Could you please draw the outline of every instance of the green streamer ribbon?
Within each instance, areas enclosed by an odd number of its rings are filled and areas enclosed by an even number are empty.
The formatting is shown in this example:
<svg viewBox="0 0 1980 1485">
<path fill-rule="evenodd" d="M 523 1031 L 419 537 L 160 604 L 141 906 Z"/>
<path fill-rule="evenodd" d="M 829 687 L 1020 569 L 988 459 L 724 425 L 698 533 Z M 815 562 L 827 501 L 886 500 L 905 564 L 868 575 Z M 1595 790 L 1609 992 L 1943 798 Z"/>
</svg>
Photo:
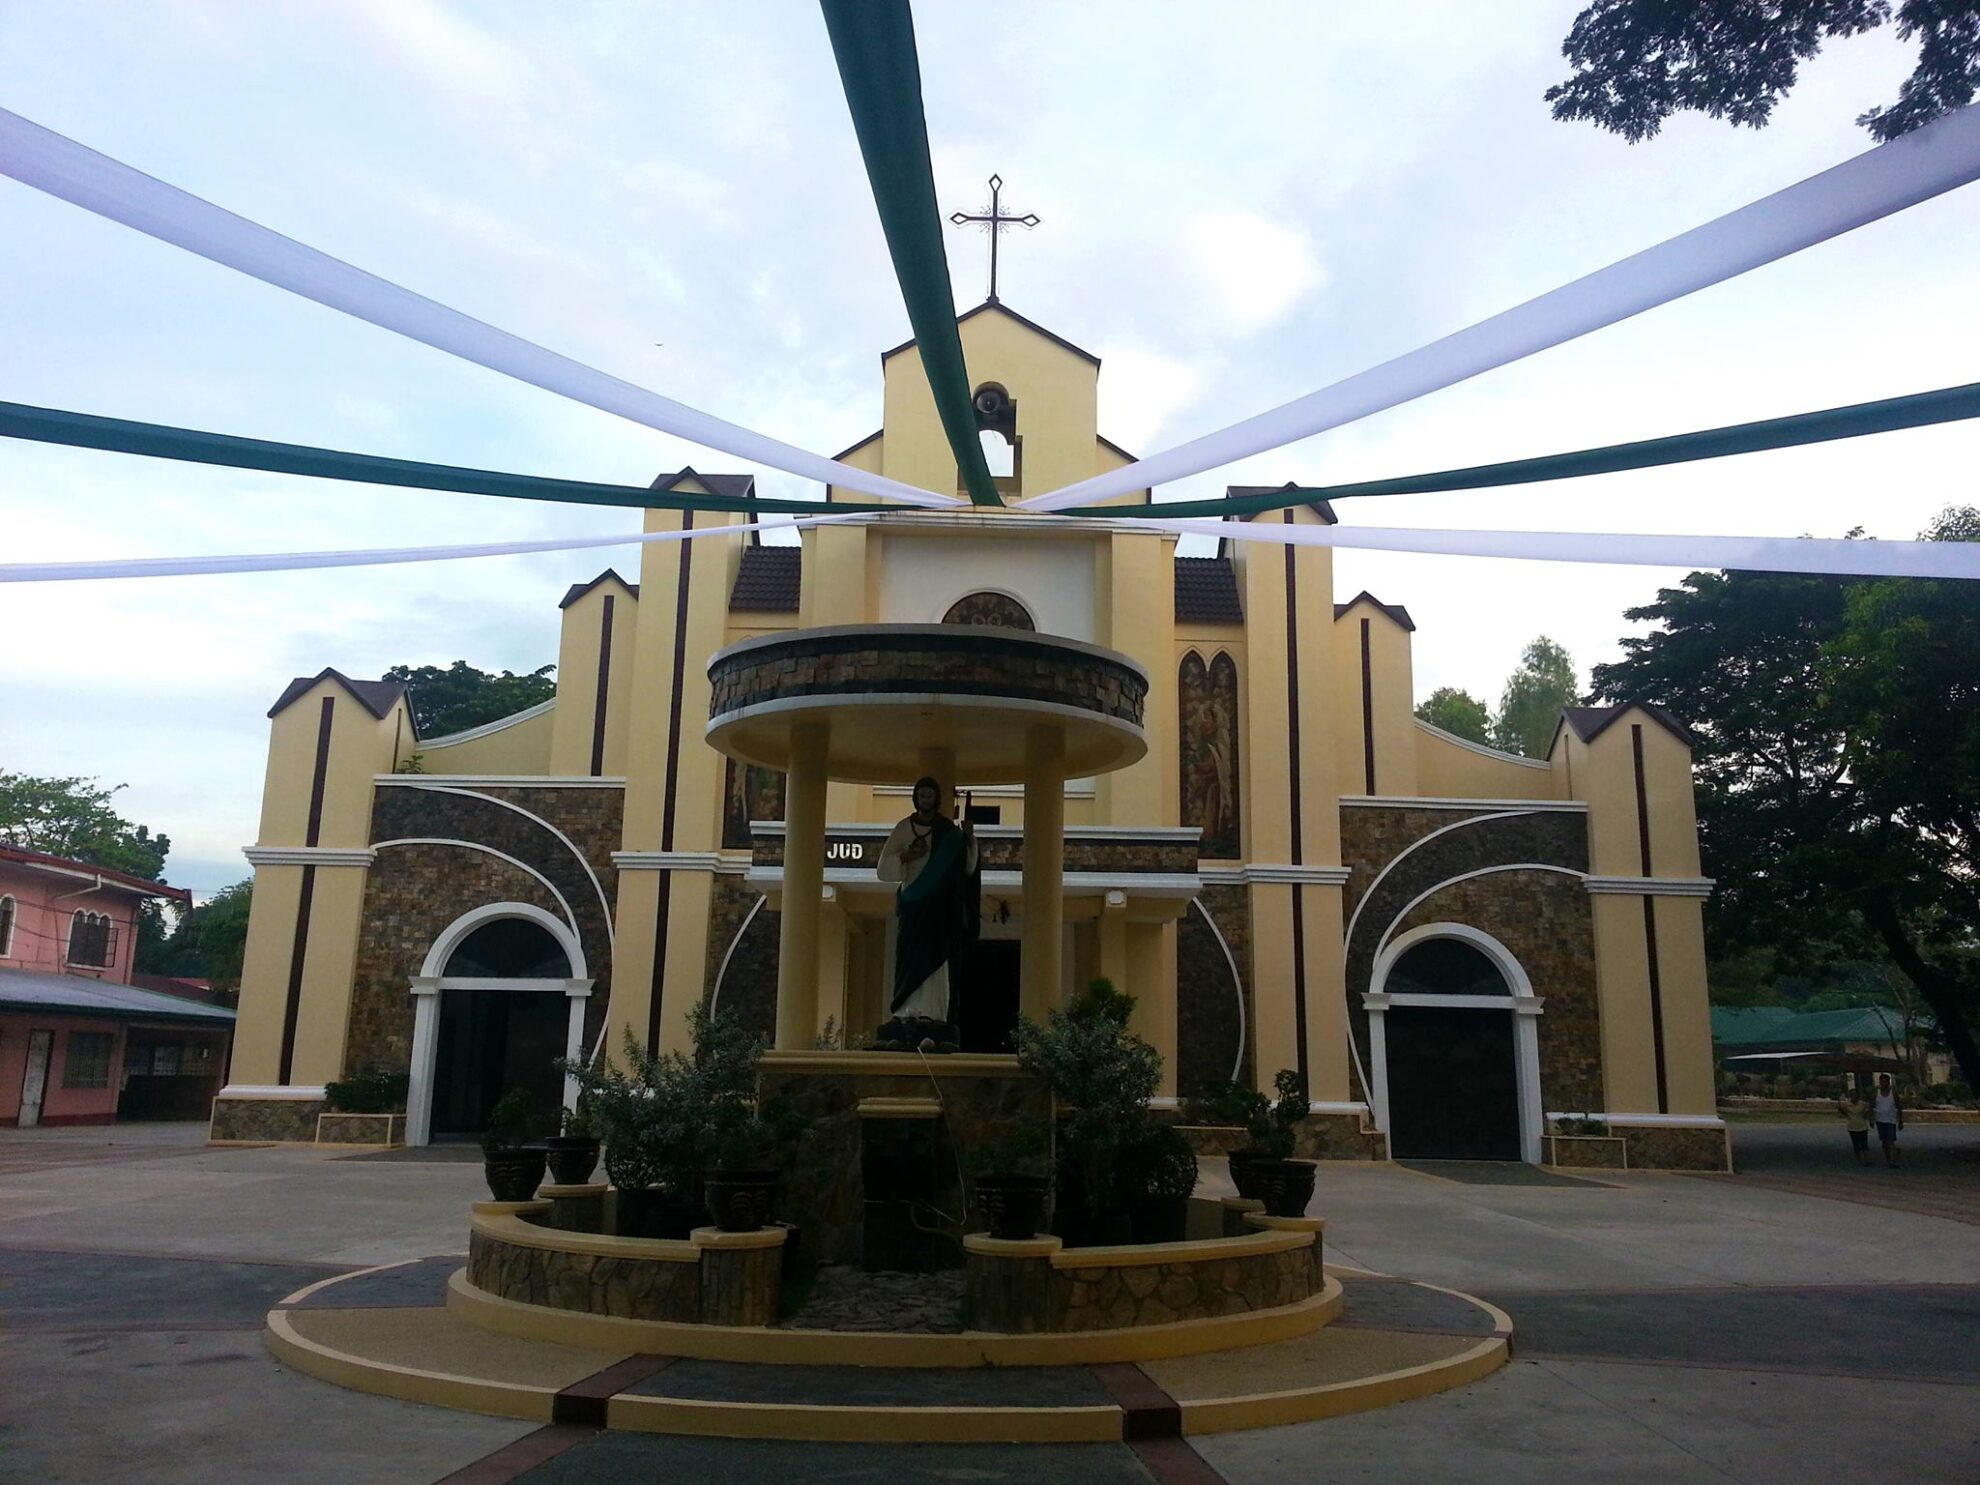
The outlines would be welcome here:
<svg viewBox="0 0 1980 1485">
<path fill-rule="evenodd" d="M 1980 382 L 1837 408 L 1616 445 L 1425 474 L 1319 487 L 1289 486 L 1262 494 L 1112 508 L 1069 508 L 1056 514 L 1099 519 L 1169 519 L 1185 517 L 1243 517 L 1316 502 L 1358 497 L 1453 492 L 1583 477 L 1824 442 L 1980 417 Z"/>
<path fill-rule="evenodd" d="M 932 172 L 913 24 L 908 0 L 821 0 L 823 13 L 882 226 L 934 402 L 973 504 L 1002 505 L 982 450 L 956 316 Z"/>
<path fill-rule="evenodd" d="M 740 513 L 816 514 L 896 509 L 879 503 L 822 502 L 682 493 L 642 487 L 567 480 L 405 460 L 219 434 L 0 401 L 0 436 L 55 444 L 237 468 L 364 483 L 586 505 Z"/>
</svg>

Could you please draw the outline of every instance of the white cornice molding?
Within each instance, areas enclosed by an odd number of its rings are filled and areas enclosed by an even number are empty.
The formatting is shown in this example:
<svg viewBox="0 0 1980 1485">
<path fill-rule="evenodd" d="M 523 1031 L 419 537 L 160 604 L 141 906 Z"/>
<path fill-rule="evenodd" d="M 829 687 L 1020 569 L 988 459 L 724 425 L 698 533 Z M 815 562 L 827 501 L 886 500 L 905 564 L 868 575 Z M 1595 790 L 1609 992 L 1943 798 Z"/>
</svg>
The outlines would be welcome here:
<svg viewBox="0 0 1980 1485">
<path fill-rule="evenodd" d="M 1461 749 L 1493 760 L 1544 771 L 1551 771 L 1551 763 L 1543 759 L 1535 759 L 1512 754 L 1477 743 L 1449 732 L 1419 718 L 1414 718 L 1414 724 L 1417 729 Z"/>
<path fill-rule="evenodd" d="M 611 853 L 611 861 L 620 871 L 649 870 L 681 870 L 720 871 L 731 864 L 725 862 L 718 851 L 616 851 Z"/>
<path fill-rule="evenodd" d="M 1063 873 L 1062 888 L 1065 897 L 1097 895 L 1114 889 L 1142 899 L 1191 899 L 1202 889 L 1202 879 L 1194 873 Z M 825 886 L 894 891 L 899 884 L 881 882 L 873 868 L 835 868 L 827 866 L 821 878 Z M 747 886 L 765 892 L 782 890 L 784 870 L 779 866 L 751 866 L 745 878 Z M 1022 874 L 1017 871 L 983 871 L 982 885 L 985 892 L 1013 896 L 1021 886 Z"/>
<path fill-rule="evenodd" d="M 1590 876 L 1584 879 L 1586 890 L 1592 895 L 1628 895 L 1673 897 L 1705 899 L 1710 897 L 1715 888 L 1715 879 L 1701 877 L 1671 878 L 1625 876 Z"/>
<path fill-rule="evenodd" d="M 378 786 L 418 787 L 424 785 L 550 788 L 625 788 L 625 776 L 550 776 L 435 774 L 431 773 L 403 774 L 375 774 L 373 782 Z"/>
<path fill-rule="evenodd" d="M 1188 844 L 1198 841 L 1201 835 L 1200 827 L 1158 827 L 1076 825 L 1065 827 L 1064 838 L 1068 841 L 1119 841 Z M 884 840 L 898 822 L 830 822 L 824 829 L 824 835 L 859 836 Z M 1023 829 L 1019 825 L 977 824 L 974 833 L 981 839 L 1022 839 Z M 751 833 L 782 837 L 786 832 L 786 822 L 765 820 L 750 822 Z"/>
<path fill-rule="evenodd" d="M 1334 865 L 1299 865 L 1287 863 L 1254 863 L 1241 868 L 1249 882 L 1259 884 L 1345 885 L 1351 874 L 1350 867 Z"/>
<path fill-rule="evenodd" d="M 1566 1119 L 1603 1121 L 1611 1127 L 1670 1128 L 1685 1128 L 1723 1130 L 1726 1126 L 1723 1119 L 1717 1116 L 1641 1113 L 1608 1113 L 1594 1109 L 1590 1111 L 1548 1112 L 1544 1117 L 1550 1121 Z"/>
<path fill-rule="evenodd" d="M 429 739 L 419 739 L 414 751 L 418 753 L 429 749 L 449 747 L 491 735 L 550 712 L 557 704 L 555 696 L 548 700 L 513 714 L 457 732 Z"/>
<path fill-rule="evenodd" d="M 331 867 L 369 867 L 375 860 L 377 852 L 368 848 L 352 848 L 289 846 L 250 846 L 242 849 L 246 859 L 256 867 L 285 865 Z"/>
<path fill-rule="evenodd" d="M 1587 812 L 1589 807 L 1586 801 L 1543 799 L 1502 799 L 1352 795 L 1339 796 L 1341 807 L 1367 807 L 1486 810 L 1493 811 L 1532 811 Z"/>
</svg>

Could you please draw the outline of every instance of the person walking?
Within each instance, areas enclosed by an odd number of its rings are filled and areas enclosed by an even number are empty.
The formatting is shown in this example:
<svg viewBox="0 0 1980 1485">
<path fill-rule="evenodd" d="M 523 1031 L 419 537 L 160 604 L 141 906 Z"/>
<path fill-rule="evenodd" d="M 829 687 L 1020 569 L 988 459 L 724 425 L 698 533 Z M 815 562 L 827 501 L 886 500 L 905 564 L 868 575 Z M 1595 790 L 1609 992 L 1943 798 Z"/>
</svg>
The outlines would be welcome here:
<svg viewBox="0 0 1980 1485">
<path fill-rule="evenodd" d="M 1872 1164 L 1869 1150 L 1870 1107 L 1860 1089 L 1853 1087 L 1844 1092 L 1837 1105 L 1839 1114 L 1844 1118 L 1850 1142 L 1859 1168 Z"/>
<path fill-rule="evenodd" d="M 1886 1166 L 1893 1168 L 1899 1167 L 1901 1163 L 1898 1147 L 1898 1133 L 1903 1127 L 1903 1110 L 1889 1074 L 1879 1074 L 1872 1110 Z"/>
</svg>

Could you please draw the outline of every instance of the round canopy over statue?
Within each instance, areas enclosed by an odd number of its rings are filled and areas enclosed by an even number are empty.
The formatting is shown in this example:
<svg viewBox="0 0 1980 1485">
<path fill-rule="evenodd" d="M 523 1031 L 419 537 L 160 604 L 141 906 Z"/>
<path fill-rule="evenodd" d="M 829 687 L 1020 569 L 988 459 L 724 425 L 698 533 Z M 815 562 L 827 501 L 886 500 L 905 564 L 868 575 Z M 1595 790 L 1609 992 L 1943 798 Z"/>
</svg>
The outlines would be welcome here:
<svg viewBox="0 0 1980 1485">
<path fill-rule="evenodd" d="M 917 759 L 931 751 L 953 761 L 945 786 L 1022 783 L 1041 728 L 1057 736 L 1064 777 L 1086 777 L 1118 770 L 1139 761 L 1148 751 L 1141 723 L 1148 682 L 1147 673 L 1125 655 L 1080 641 L 1003 628 L 950 625 L 864 625 L 815 628 L 743 641 L 718 652 L 710 661 L 711 704 L 706 740 L 726 755 L 781 771 L 791 770 L 795 730 L 814 724 L 824 726 L 824 773 L 830 779 L 859 783 L 904 783 L 921 772 Z"/>
<path fill-rule="evenodd" d="M 823 881 L 826 782 L 904 783 L 926 774 L 939 781 L 938 793 L 966 785 L 1021 783 L 1024 787 L 1020 1001 L 1024 1013 L 1041 1018 L 1060 998 L 1065 780 L 1128 768 L 1148 753 L 1142 722 L 1149 676 L 1125 655 L 1079 641 L 1000 627 L 886 624 L 811 628 L 748 640 L 719 651 L 710 661 L 709 744 L 730 757 L 787 773 L 779 942 L 777 1047 L 809 1048 L 818 1032 L 818 903 Z"/>
</svg>

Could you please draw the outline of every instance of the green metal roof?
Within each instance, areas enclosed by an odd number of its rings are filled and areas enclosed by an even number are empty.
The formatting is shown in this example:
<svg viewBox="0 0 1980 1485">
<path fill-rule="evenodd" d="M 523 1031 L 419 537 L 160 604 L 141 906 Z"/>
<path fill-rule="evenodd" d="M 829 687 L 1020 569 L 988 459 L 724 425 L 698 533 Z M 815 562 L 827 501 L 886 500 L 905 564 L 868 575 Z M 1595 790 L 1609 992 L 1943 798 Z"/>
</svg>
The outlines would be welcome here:
<svg viewBox="0 0 1980 1485">
<path fill-rule="evenodd" d="M 1713 1044 L 1723 1050 L 1816 1050 L 1868 1043 L 1887 1044 L 1894 1038 L 1902 1039 L 1903 1023 L 1899 1013 L 1892 1009 L 1858 1008 L 1821 1012 L 1798 1012 L 1783 1007 L 1711 1008 Z"/>
</svg>

